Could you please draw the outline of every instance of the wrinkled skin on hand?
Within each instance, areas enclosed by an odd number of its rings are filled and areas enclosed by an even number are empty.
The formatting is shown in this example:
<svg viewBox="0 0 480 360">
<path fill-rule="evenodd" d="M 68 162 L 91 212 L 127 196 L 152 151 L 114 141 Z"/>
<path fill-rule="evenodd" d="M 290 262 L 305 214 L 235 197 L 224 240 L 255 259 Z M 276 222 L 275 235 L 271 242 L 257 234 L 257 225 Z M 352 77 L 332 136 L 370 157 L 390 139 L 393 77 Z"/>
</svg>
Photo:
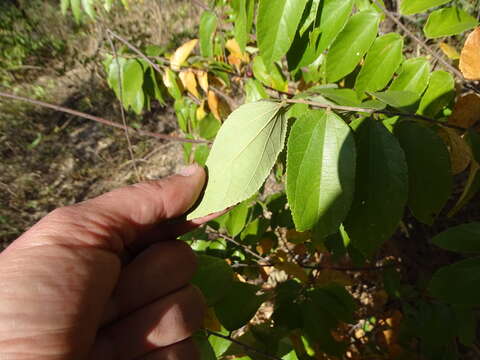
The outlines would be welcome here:
<svg viewBox="0 0 480 360">
<path fill-rule="evenodd" d="M 60 208 L 49 214 L 9 246 L 0 256 L 0 360 L 120 359 L 145 359 L 198 360 L 198 353 L 190 337 L 201 326 L 204 306 L 199 290 L 188 284 L 195 270 L 195 256 L 187 245 L 174 239 L 179 235 L 197 226 L 208 219 L 188 223 L 180 217 L 193 206 L 202 190 L 205 180 L 205 171 L 196 165 L 185 169 L 180 174 L 162 180 L 143 183 L 119 189 L 76 205 Z"/>
</svg>

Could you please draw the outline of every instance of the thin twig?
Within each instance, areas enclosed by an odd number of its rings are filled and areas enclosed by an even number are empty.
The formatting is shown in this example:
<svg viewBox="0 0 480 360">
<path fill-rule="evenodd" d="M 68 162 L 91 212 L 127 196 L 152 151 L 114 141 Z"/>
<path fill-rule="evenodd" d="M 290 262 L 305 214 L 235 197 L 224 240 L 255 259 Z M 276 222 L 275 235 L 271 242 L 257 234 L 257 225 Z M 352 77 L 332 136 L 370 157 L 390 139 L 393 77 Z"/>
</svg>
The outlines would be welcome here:
<svg viewBox="0 0 480 360">
<path fill-rule="evenodd" d="M 342 267 L 326 265 L 314 265 L 302 264 L 298 264 L 301 268 L 315 270 L 330 270 L 342 272 L 372 272 L 376 271 L 400 266 L 400 264 L 388 264 L 375 266 L 355 267 Z M 260 263 L 250 264 L 236 263 L 231 265 L 232 268 L 245 268 L 268 267 L 274 267 L 277 265 L 273 263 Z"/>
<path fill-rule="evenodd" d="M 458 78 L 460 82 L 465 82 L 465 80 L 462 73 L 445 60 L 442 56 L 440 56 L 432 49 L 427 45 L 425 41 L 421 39 L 412 32 L 400 21 L 398 17 L 381 5 L 378 0 L 373 0 L 374 4 L 382 10 L 388 18 L 389 18 L 403 30 L 406 35 L 416 42 L 426 51 L 432 56 L 439 61 L 442 65 L 455 74 Z"/>
<path fill-rule="evenodd" d="M 217 337 L 227 340 L 245 349 L 246 350 L 271 360 L 282 360 L 281 358 L 268 354 L 265 353 L 249 345 L 232 338 L 232 337 L 228 336 L 208 330 L 206 330 L 208 334 Z"/>
<path fill-rule="evenodd" d="M 382 114 L 390 116 L 402 116 L 421 120 L 437 125 L 454 129 L 462 131 L 465 131 L 465 128 L 447 123 L 443 123 L 431 118 L 422 115 L 390 111 L 386 110 L 382 110 L 367 108 L 344 106 L 332 104 L 325 104 L 313 101 L 302 99 L 284 99 L 277 101 L 282 101 L 286 103 L 295 104 L 305 104 L 314 107 L 318 108 L 335 110 L 351 112 L 362 112 L 370 114 Z"/>
<path fill-rule="evenodd" d="M 142 181 L 138 168 L 132 145 L 126 120 L 124 108 L 123 103 L 124 105 L 123 80 L 123 75 L 121 69 L 117 51 L 111 36 L 107 30 L 107 38 L 114 54 L 114 60 L 117 66 L 117 72 L 119 91 L 119 98 L 121 117 L 124 128 L 125 135 L 127 142 L 128 148 L 132 163 L 136 176 L 138 182 Z"/>
<path fill-rule="evenodd" d="M 149 63 L 157 72 L 161 74 L 162 72 L 161 68 L 151 60 L 135 46 L 128 41 L 126 39 L 109 29 L 106 29 L 107 34 L 108 34 L 125 44 L 127 47 L 138 55 L 143 59 Z"/>
<path fill-rule="evenodd" d="M 269 260 L 266 258 L 264 258 L 248 248 L 248 247 L 238 242 L 232 238 L 226 235 L 219 233 L 216 234 L 216 235 L 228 241 L 237 246 L 242 248 L 246 252 L 253 256 L 257 259 L 266 263 L 269 263 Z"/>
<path fill-rule="evenodd" d="M 0 92 L 0 97 L 1 97 L 24 102 L 42 107 L 69 114 L 78 117 L 94 121 L 102 124 L 120 129 L 125 131 L 125 126 L 121 124 L 99 117 L 78 111 L 60 106 L 12 94 Z M 204 140 L 200 140 L 190 139 L 168 135 L 155 133 L 148 131 L 134 128 L 127 126 L 128 130 L 133 133 L 143 136 L 153 137 L 153 138 L 170 141 L 186 143 L 204 144 L 208 144 L 211 142 Z"/>
</svg>

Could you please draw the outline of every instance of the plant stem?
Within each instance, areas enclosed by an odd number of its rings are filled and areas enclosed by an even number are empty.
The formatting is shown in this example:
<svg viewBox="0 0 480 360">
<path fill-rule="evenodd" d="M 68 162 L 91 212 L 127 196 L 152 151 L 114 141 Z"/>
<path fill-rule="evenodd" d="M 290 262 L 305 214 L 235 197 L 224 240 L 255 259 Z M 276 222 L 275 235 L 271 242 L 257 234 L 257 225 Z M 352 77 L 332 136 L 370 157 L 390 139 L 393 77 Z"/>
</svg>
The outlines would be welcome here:
<svg viewBox="0 0 480 360">
<path fill-rule="evenodd" d="M 123 103 L 124 103 L 123 80 L 122 69 L 121 69 L 117 51 L 111 36 L 109 32 L 107 32 L 107 38 L 114 54 L 114 61 L 116 62 L 117 70 L 117 74 L 119 81 L 118 83 L 119 87 L 119 98 L 121 117 L 127 142 L 129 152 L 132 162 L 133 166 L 136 176 L 138 183 L 142 180 L 140 173 L 137 166 L 137 162 L 134 153 L 129 133 L 129 129 L 127 125 Z"/>
<path fill-rule="evenodd" d="M 322 103 L 307 100 L 303 99 L 282 99 L 281 101 L 291 104 L 305 104 L 314 107 L 325 109 L 345 111 L 354 112 L 362 112 L 370 114 L 382 114 L 390 116 L 400 116 L 418 119 L 440 126 L 446 127 L 462 131 L 465 131 L 466 129 L 459 126 L 454 125 L 440 122 L 436 120 L 422 115 L 416 114 L 411 114 L 399 112 L 395 112 L 386 110 L 379 110 L 375 109 L 367 108 L 344 106 L 332 104 L 327 105 Z"/>
<path fill-rule="evenodd" d="M 51 109 L 78 117 L 90 120 L 106 125 L 120 129 L 125 130 L 125 126 L 121 124 L 99 117 L 78 111 L 60 106 L 12 94 L 0 92 L 0 97 L 16 100 Z M 127 126 L 128 130 L 139 135 L 151 137 L 163 140 L 186 143 L 204 144 L 208 144 L 211 142 L 204 140 L 199 140 L 183 138 L 169 135 L 155 133 L 148 131 L 139 129 L 139 130 Z"/>
<path fill-rule="evenodd" d="M 209 330 L 206 330 L 209 335 L 215 336 L 229 341 L 249 351 L 257 354 L 258 355 L 262 356 L 267 359 L 276 360 L 282 360 L 281 358 L 268 354 L 264 353 L 261 351 L 249 345 L 234 339 L 230 336 L 223 335 Z"/>
</svg>

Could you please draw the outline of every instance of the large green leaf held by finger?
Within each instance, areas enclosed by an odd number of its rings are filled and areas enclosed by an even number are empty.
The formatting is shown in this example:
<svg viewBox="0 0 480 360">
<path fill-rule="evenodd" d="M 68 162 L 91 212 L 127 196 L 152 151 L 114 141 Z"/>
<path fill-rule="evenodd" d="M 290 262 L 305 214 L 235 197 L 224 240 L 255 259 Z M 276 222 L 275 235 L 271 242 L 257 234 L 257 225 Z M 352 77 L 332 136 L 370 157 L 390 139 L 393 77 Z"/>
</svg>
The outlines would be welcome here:
<svg viewBox="0 0 480 360">
<path fill-rule="evenodd" d="M 310 110 L 295 122 L 289 137 L 287 157 L 287 196 L 297 231 L 306 231 L 315 227 L 322 236 L 326 236 L 336 232 L 347 214 L 353 198 L 355 173 L 356 153 L 353 135 L 348 125 L 333 112 L 320 110 Z"/>
<path fill-rule="evenodd" d="M 220 129 L 215 140 L 206 164 L 208 171 L 208 183 L 202 200 L 198 207 L 189 215 L 188 219 L 198 218 L 224 209 L 236 204 L 252 196 L 261 186 L 270 172 L 279 154 L 284 147 L 287 125 L 283 104 L 265 101 L 244 104 L 231 114 Z"/>
<path fill-rule="evenodd" d="M 404 153 L 395 137 L 387 130 L 383 124 L 370 118 L 354 121 L 355 134 L 357 149 L 357 165 L 355 194 L 351 209 L 344 224 L 353 246 L 368 256 L 372 256 L 379 247 L 385 241 L 393 234 L 401 219 L 408 196 L 408 171 Z"/>
<path fill-rule="evenodd" d="M 328 53 L 326 69 L 328 82 L 336 82 L 352 72 L 373 43 L 377 34 L 380 16 L 376 11 L 370 10 L 365 10 L 352 16 L 343 30 L 338 36 L 332 45 Z"/>
<path fill-rule="evenodd" d="M 386 87 L 389 82 L 402 61 L 403 39 L 401 35 L 394 33 L 390 33 L 376 39 L 368 53 L 364 64 L 355 82 L 355 89 L 360 93 L 367 91 L 376 91 L 381 90 Z"/>
<path fill-rule="evenodd" d="M 440 137 L 432 130 L 414 122 L 406 121 L 408 122 L 400 122 L 395 128 L 395 133 L 406 155 L 409 175 L 409 190 L 408 205 L 415 217 L 422 222 L 426 224 L 432 224 L 435 217 L 443 207 L 451 195 L 453 180 L 451 170 L 450 157 L 448 149 Z"/>
<path fill-rule="evenodd" d="M 456 35 L 475 27 L 478 23 L 477 19 L 462 9 L 457 7 L 449 7 L 437 10 L 431 13 L 424 28 L 425 35 L 429 38 L 437 38 L 439 37 Z"/>
<path fill-rule="evenodd" d="M 260 0 L 257 21 L 257 38 L 261 56 L 264 60 L 267 67 L 269 68 L 284 55 L 285 55 L 294 40 L 295 34 L 301 19 L 303 11 L 308 0 Z"/>
<path fill-rule="evenodd" d="M 405 15 L 410 15 L 422 12 L 430 8 L 442 5 L 451 1 L 452 0 L 401 0 L 400 5 L 400 12 Z"/>
</svg>

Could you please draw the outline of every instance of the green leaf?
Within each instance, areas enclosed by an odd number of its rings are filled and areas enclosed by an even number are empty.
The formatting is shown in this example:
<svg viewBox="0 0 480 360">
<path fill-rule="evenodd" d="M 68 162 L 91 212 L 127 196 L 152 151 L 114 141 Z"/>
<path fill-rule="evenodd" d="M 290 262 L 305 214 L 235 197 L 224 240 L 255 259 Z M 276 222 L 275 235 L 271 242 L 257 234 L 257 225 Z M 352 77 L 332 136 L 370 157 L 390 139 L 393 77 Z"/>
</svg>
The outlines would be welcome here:
<svg viewBox="0 0 480 360">
<path fill-rule="evenodd" d="M 452 304 L 477 306 L 480 302 L 480 258 L 476 257 L 458 262 L 439 269 L 433 276 L 429 285 L 429 292 L 434 296 L 441 300 L 445 301 Z"/>
<path fill-rule="evenodd" d="M 280 69 L 276 63 L 271 69 L 268 69 L 262 57 L 260 56 L 256 56 L 253 61 L 253 65 L 252 68 L 255 78 L 261 81 L 265 85 L 273 88 L 276 90 L 283 91 L 288 90 L 288 83 Z"/>
<path fill-rule="evenodd" d="M 208 338 L 204 331 L 200 331 L 196 333 L 195 333 L 192 338 L 195 343 L 197 351 L 198 351 L 199 359 L 202 360 L 214 360 L 218 359 L 213 349 L 208 340 Z"/>
<path fill-rule="evenodd" d="M 332 283 L 321 288 L 314 289 L 309 295 L 311 299 L 315 302 L 316 306 L 320 307 L 332 315 L 332 317 L 338 321 L 342 321 L 348 323 L 354 323 L 354 313 L 356 309 L 355 301 L 345 288 L 335 283 Z"/>
<path fill-rule="evenodd" d="M 215 312 L 220 322 L 227 330 L 232 331 L 236 330 L 245 325 L 251 320 L 261 305 L 266 300 L 265 296 L 257 296 L 256 294 L 259 289 L 257 286 L 241 282 L 233 282 L 229 289 L 228 294 L 219 302 L 215 306 Z"/>
<path fill-rule="evenodd" d="M 282 56 L 286 54 L 292 43 L 304 9 L 308 0 L 260 0 L 257 21 L 257 40 L 261 56 L 265 61 L 265 65 L 270 69 L 275 61 L 280 60 Z"/>
<path fill-rule="evenodd" d="M 403 110 L 407 110 L 413 107 L 418 101 L 418 96 L 416 93 L 409 91 L 402 91 L 389 90 L 382 92 L 371 92 L 370 94 L 374 96 L 379 100 L 392 107 Z"/>
<path fill-rule="evenodd" d="M 254 0 L 233 0 L 232 3 L 232 7 L 234 11 L 234 35 L 236 40 L 239 45 L 242 52 L 245 52 L 245 49 L 248 42 L 250 32 L 253 22 L 254 4 Z"/>
<path fill-rule="evenodd" d="M 377 91 L 385 88 L 402 62 L 403 37 L 396 33 L 390 33 L 376 39 L 368 53 L 363 66 L 355 82 L 355 89 L 360 93 L 367 91 Z"/>
<path fill-rule="evenodd" d="M 434 244 L 444 249 L 451 251 L 463 253 L 480 253 L 480 222 L 474 222 L 453 227 L 452 227 L 434 237 L 431 241 Z"/>
<path fill-rule="evenodd" d="M 242 105 L 229 116 L 218 133 L 206 164 L 209 172 L 209 180 L 201 203 L 192 213 L 188 215 L 188 219 L 204 216 L 227 208 L 249 198 L 259 189 L 270 172 L 277 158 L 284 146 L 287 127 L 287 121 L 284 115 L 283 104 L 265 101 Z"/>
<path fill-rule="evenodd" d="M 336 88 L 319 88 L 314 91 L 318 93 L 329 100 L 333 101 L 336 104 L 344 106 L 351 106 L 355 107 L 360 105 L 360 101 L 355 91 L 351 89 L 345 88 L 340 89 Z"/>
<path fill-rule="evenodd" d="M 323 4 L 321 17 L 319 26 L 311 36 L 311 43 L 318 43 L 316 51 L 317 57 L 326 49 L 330 46 L 335 39 L 342 31 L 347 23 L 353 7 L 353 0 L 324 0 Z"/>
<path fill-rule="evenodd" d="M 342 119 L 333 113 L 320 110 L 312 110 L 296 121 L 291 131 L 288 142 L 287 163 L 287 196 L 297 231 L 304 231 L 309 230 L 316 226 L 321 235 L 326 236 L 336 232 L 347 214 L 353 199 L 353 195 L 355 179 L 355 166 L 356 158 L 355 145 L 352 132 Z"/>
<path fill-rule="evenodd" d="M 373 255 L 383 242 L 389 239 L 396 229 L 401 219 L 408 196 L 408 171 L 404 153 L 395 137 L 380 123 L 370 118 L 354 123 L 357 147 L 357 164 L 355 196 L 350 212 L 344 224 L 353 246 L 368 256 Z"/>
<path fill-rule="evenodd" d="M 199 33 L 200 41 L 200 51 L 201 55 L 208 58 L 213 57 L 213 39 L 217 26 L 217 22 L 218 22 L 216 14 L 210 11 L 204 11 L 200 19 Z"/>
<path fill-rule="evenodd" d="M 465 11 L 457 7 L 450 7 L 437 10 L 431 13 L 424 28 L 424 32 L 427 38 L 435 38 L 460 34 L 475 27 L 478 23 L 477 19 Z"/>
<path fill-rule="evenodd" d="M 61 0 L 61 13 L 64 15 L 66 15 L 67 12 L 70 7 L 70 0 Z"/>
<path fill-rule="evenodd" d="M 93 0 L 82 0 L 82 5 L 84 10 L 91 19 L 95 19 L 95 11 L 93 5 Z"/>
<path fill-rule="evenodd" d="M 225 223 L 225 225 L 227 232 L 230 236 L 234 237 L 240 234 L 244 228 L 246 224 L 248 213 L 249 208 L 247 200 L 238 205 L 228 213 L 228 217 Z"/>
<path fill-rule="evenodd" d="M 394 80 L 388 90 L 397 91 L 410 91 L 416 93 L 420 97 L 423 93 L 428 85 L 430 77 L 430 62 L 425 58 L 419 57 L 421 58 L 412 58 L 405 61 L 402 66 L 399 76 Z"/>
<path fill-rule="evenodd" d="M 453 180 L 451 171 L 450 156 L 448 149 L 443 141 L 436 132 L 426 127 L 410 121 L 404 121 L 395 126 L 395 133 L 405 153 L 408 167 L 409 179 L 409 190 L 408 205 L 415 217 L 422 222 L 431 225 L 448 200 L 452 192 Z"/>
<path fill-rule="evenodd" d="M 309 9 L 309 12 L 307 17 L 303 23 L 299 31 L 300 36 L 304 36 L 303 35 L 308 29 L 311 25 L 315 23 L 315 21 L 317 18 L 318 11 L 320 7 L 321 0 L 311 0 L 311 5 Z"/>
<path fill-rule="evenodd" d="M 477 326 L 477 321 L 475 312 L 471 308 L 459 306 L 455 306 L 454 309 L 458 337 L 462 344 L 470 348 L 475 341 Z"/>
<path fill-rule="evenodd" d="M 245 103 L 255 102 L 264 99 L 268 98 L 268 94 L 266 93 L 265 89 L 259 81 L 255 79 L 248 79 L 245 84 L 245 86 L 244 84 L 246 96 L 245 94 Z"/>
<path fill-rule="evenodd" d="M 400 5 L 400 13 L 404 15 L 411 15 L 422 12 L 431 8 L 445 4 L 452 0 L 401 0 Z"/>
<path fill-rule="evenodd" d="M 81 23 L 82 19 L 82 14 L 83 16 L 82 10 L 82 6 L 81 1 L 83 0 L 71 0 L 71 4 L 72 12 L 74 16 L 75 21 L 77 24 Z"/>
<path fill-rule="evenodd" d="M 378 13 L 371 10 L 367 10 L 358 13 L 351 17 L 344 29 L 338 36 L 331 47 L 327 56 L 326 64 L 327 78 L 327 82 L 336 82 L 352 72 L 373 43 L 377 34 L 380 17 Z"/>
<path fill-rule="evenodd" d="M 228 292 L 233 281 L 233 272 L 232 270 L 225 260 L 211 256 L 205 255 L 198 255 L 197 260 L 198 266 L 195 274 L 191 281 L 191 283 L 197 286 L 202 291 L 208 306 L 212 306 L 222 299 Z"/>
<path fill-rule="evenodd" d="M 232 343 L 228 340 L 223 338 L 212 335 L 210 335 L 208 340 L 215 354 L 215 359 L 219 358 L 228 350 Z M 230 332 L 223 328 L 221 332 L 219 332 L 223 335 L 228 336 Z"/>
<path fill-rule="evenodd" d="M 210 148 L 206 145 L 200 145 L 196 147 L 194 157 L 194 161 L 201 166 L 204 166 L 209 154 L 210 150 Z"/>
<path fill-rule="evenodd" d="M 210 112 L 204 119 L 200 120 L 199 127 L 199 135 L 203 138 L 209 140 L 215 138 L 221 126 L 221 124 Z"/>
<path fill-rule="evenodd" d="M 438 70 L 433 72 L 431 75 L 428 87 L 424 95 L 421 100 L 418 111 L 419 114 L 431 117 L 435 117 L 441 113 L 444 108 L 448 106 L 455 96 L 455 81 L 452 75 L 445 71 Z"/>
<path fill-rule="evenodd" d="M 134 59 L 114 58 L 110 63 L 108 75 L 108 81 L 109 85 L 114 91 L 118 99 L 122 101 L 123 106 L 128 110 L 131 106 L 138 114 L 143 109 L 144 99 L 145 97 L 143 92 L 144 72 L 142 65 L 138 60 Z"/>
</svg>

